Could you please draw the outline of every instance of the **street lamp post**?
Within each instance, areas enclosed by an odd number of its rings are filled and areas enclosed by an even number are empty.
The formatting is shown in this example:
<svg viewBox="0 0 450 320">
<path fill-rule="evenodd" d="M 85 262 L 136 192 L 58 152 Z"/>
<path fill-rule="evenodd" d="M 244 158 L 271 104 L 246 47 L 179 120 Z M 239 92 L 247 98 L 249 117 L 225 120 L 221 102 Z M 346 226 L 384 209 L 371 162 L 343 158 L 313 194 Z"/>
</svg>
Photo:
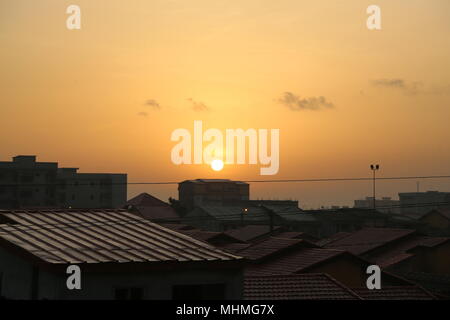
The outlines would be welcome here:
<svg viewBox="0 0 450 320">
<path fill-rule="evenodd" d="M 379 164 L 374 165 L 372 164 L 371 163 L 370 168 L 373 172 L 373 208 L 375 211 L 376 207 L 376 175 L 376 171 L 379 170 L 380 167 Z"/>
</svg>

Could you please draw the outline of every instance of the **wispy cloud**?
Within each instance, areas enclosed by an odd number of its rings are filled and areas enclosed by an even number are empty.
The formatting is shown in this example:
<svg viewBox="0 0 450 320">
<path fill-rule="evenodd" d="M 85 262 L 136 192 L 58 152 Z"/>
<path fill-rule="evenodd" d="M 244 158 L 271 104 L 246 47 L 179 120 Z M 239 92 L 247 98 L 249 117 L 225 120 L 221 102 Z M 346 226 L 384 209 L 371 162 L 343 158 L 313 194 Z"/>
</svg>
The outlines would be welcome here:
<svg viewBox="0 0 450 320">
<path fill-rule="evenodd" d="M 287 107 L 293 111 L 312 110 L 317 111 L 317 110 L 333 108 L 334 104 L 330 102 L 323 96 L 315 97 L 303 98 L 291 92 L 285 92 L 277 101 L 281 104 Z"/>
<path fill-rule="evenodd" d="M 209 111 L 210 109 L 209 107 L 202 102 L 195 101 L 194 99 L 190 98 L 186 100 L 188 100 L 191 104 L 191 108 L 195 111 L 198 112 Z"/>
<path fill-rule="evenodd" d="M 146 99 L 145 105 L 148 106 L 149 106 L 155 109 L 161 109 L 161 106 L 160 105 L 156 100 L 152 99 L 148 99 L 147 101 Z"/>
<path fill-rule="evenodd" d="M 378 79 L 370 81 L 372 86 L 380 88 L 389 88 L 399 90 L 403 92 L 404 94 L 409 95 L 428 94 L 435 95 L 450 94 L 450 86 L 437 86 L 435 85 L 430 87 L 425 85 L 420 81 L 408 81 L 404 79 L 395 78 L 393 79 Z"/>
<path fill-rule="evenodd" d="M 405 81 L 402 79 L 376 79 L 378 80 L 373 80 L 371 81 L 372 85 L 379 87 L 383 87 L 400 88 L 405 88 L 406 86 Z"/>
</svg>

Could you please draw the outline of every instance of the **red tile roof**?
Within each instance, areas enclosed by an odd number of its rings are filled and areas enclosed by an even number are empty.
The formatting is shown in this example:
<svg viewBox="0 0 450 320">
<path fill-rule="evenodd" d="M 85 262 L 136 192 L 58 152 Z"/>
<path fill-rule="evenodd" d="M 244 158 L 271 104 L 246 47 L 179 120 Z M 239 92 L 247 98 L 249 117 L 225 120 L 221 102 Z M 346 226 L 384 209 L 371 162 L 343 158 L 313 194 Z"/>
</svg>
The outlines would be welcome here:
<svg viewBox="0 0 450 320">
<path fill-rule="evenodd" d="M 324 247 L 337 249 L 341 250 L 345 250 L 357 255 L 363 254 L 380 247 L 386 244 L 409 236 L 415 233 L 415 230 L 386 228 L 364 228 L 342 238 L 333 241 L 325 245 Z"/>
<path fill-rule="evenodd" d="M 127 205 L 146 207 L 168 206 L 169 206 L 169 204 L 147 193 L 142 193 L 127 201 Z"/>
<path fill-rule="evenodd" d="M 366 288 L 357 288 L 351 289 L 355 292 L 365 300 L 437 300 L 437 297 L 432 294 L 426 290 L 419 286 L 397 286 L 393 287 L 385 287 L 378 290 L 370 290 Z"/>
<path fill-rule="evenodd" d="M 137 196 L 131 199 L 127 203 L 127 205 L 134 209 L 143 217 L 150 220 L 157 220 L 178 221 L 180 218 L 176 211 L 167 203 L 160 200 L 154 197 L 147 193 L 142 193 Z"/>
<path fill-rule="evenodd" d="M 0 215 L 5 217 L 11 222 L 7 224 L 0 224 L 0 244 L 10 246 L 38 259 L 43 263 L 58 264 L 121 262 L 174 262 L 197 261 L 220 261 L 239 260 L 240 258 L 183 234 L 166 228 L 123 210 L 43 210 L 41 211 L 0 211 Z"/>
<path fill-rule="evenodd" d="M 259 260 L 266 259 L 271 256 L 282 253 L 294 248 L 309 247 L 315 246 L 314 245 L 304 240 L 300 239 L 286 239 L 280 238 L 272 237 L 265 240 L 252 244 L 248 246 L 243 249 L 237 251 L 239 255 L 244 257 L 250 260 Z"/>
<path fill-rule="evenodd" d="M 244 277 L 244 299 L 249 300 L 362 300 L 359 296 L 351 290 L 331 277 L 325 274 L 298 274 L 294 275 L 257 277 Z"/>
<path fill-rule="evenodd" d="M 341 255 L 346 255 L 346 252 L 338 250 L 318 248 L 303 248 L 290 252 L 275 259 L 271 259 L 262 263 L 254 264 L 248 266 L 245 271 L 246 275 L 257 276 L 279 275 L 283 275 L 306 271 L 306 269 L 310 268 L 319 264 L 330 260 Z M 236 254 L 246 257 L 242 250 Z"/>
<path fill-rule="evenodd" d="M 280 238 L 298 239 L 302 239 L 315 243 L 319 240 L 318 239 L 306 233 L 302 232 L 286 231 L 287 232 L 282 232 L 275 235 L 275 237 Z"/>
<path fill-rule="evenodd" d="M 344 232 L 340 232 L 336 233 L 327 238 L 320 239 L 319 241 L 315 242 L 317 245 L 321 246 L 325 246 L 325 245 L 330 243 L 339 239 L 341 239 L 351 234 L 352 233 Z"/>
<path fill-rule="evenodd" d="M 371 256 L 370 259 L 372 261 L 383 267 L 388 267 L 403 261 L 415 255 L 412 250 L 419 247 L 427 247 L 429 248 L 437 246 L 450 241 L 450 238 L 441 237 L 411 236 L 401 240 L 389 246 L 385 247 L 385 249 L 378 253 Z"/>
<path fill-rule="evenodd" d="M 160 206 L 156 207 L 145 207 L 137 206 L 139 207 L 135 207 L 138 213 L 143 217 L 150 220 L 159 221 L 166 221 L 175 222 L 180 220 L 179 216 L 174 209 L 169 206 L 167 207 Z"/>
<path fill-rule="evenodd" d="M 270 227 L 267 225 L 248 225 L 243 227 L 229 230 L 225 231 L 225 233 L 233 237 L 241 240 L 246 242 L 250 242 L 254 240 L 265 236 L 270 237 Z M 275 226 L 273 231 L 277 232 L 281 230 L 281 226 Z"/>
<path fill-rule="evenodd" d="M 222 232 L 216 232 L 206 231 L 194 229 L 195 230 L 177 230 L 180 232 L 187 235 L 199 240 L 201 240 L 215 245 L 216 244 L 224 245 L 237 243 L 241 243 L 243 242 L 238 239 L 236 239 Z"/>
</svg>

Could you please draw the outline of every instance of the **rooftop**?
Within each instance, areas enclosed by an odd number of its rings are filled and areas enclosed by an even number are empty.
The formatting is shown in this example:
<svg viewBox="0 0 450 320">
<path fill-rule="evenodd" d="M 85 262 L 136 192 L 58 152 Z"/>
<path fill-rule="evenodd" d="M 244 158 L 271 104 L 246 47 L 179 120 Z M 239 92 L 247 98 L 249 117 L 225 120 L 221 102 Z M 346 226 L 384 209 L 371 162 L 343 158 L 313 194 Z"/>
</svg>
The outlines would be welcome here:
<svg viewBox="0 0 450 320">
<path fill-rule="evenodd" d="M 0 242 L 2 246 L 8 246 L 20 251 L 30 257 L 48 264 L 67 264 L 82 263 L 95 264 L 109 262 L 173 262 L 224 261 L 241 260 L 238 256 L 225 252 L 196 239 L 141 218 L 124 210 L 62 210 L 8 211 L 0 210 L 0 220 L 5 223 L 0 225 Z"/>
<path fill-rule="evenodd" d="M 250 266 L 246 269 L 246 274 L 254 276 L 281 275 L 291 274 L 303 271 L 307 269 L 334 258 L 348 253 L 338 250 L 315 248 L 302 248 L 280 256 L 276 259 L 269 260 L 264 263 L 255 264 Z M 247 257 L 245 250 L 243 251 L 238 251 L 238 254 Z"/>
<path fill-rule="evenodd" d="M 394 287 L 383 287 L 378 290 L 370 290 L 366 288 L 357 288 L 351 289 L 355 292 L 365 300 L 438 300 L 435 296 L 426 290 L 419 286 L 396 286 Z"/>
<path fill-rule="evenodd" d="M 388 243 L 405 237 L 413 234 L 417 231 L 406 229 L 382 228 L 364 228 L 325 244 L 325 247 L 334 249 L 345 250 L 357 255 L 366 253 L 374 249 L 382 246 Z"/>
<path fill-rule="evenodd" d="M 180 184 L 183 183 L 193 183 L 198 184 L 217 183 L 230 183 L 239 184 L 248 185 L 248 183 L 240 181 L 236 181 L 228 179 L 194 179 L 192 180 L 186 180 L 181 182 Z"/>
<path fill-rule="evenodd" d="M 251 300 L 361 300 L 361 298 L 354 292 L 328 275 L 324 274 L 298 274 L 294 275 L 269 276 L 257 277 L 246 277 L 244 280 L 244 299 Z"/>
</svg>

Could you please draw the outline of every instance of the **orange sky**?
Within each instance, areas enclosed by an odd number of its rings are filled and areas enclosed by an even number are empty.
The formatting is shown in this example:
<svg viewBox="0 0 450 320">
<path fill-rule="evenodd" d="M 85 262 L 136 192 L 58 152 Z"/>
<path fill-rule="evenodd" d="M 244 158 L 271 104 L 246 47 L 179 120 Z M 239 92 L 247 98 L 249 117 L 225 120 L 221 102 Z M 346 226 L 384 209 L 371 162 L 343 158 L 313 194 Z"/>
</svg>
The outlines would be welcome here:
<svg viewBox="0 0 450 320">
<path fill-rule="evenodd" d="M 41 161 L 59 161 L 61 166 L 75 166 L 86 172 L 128 172 L 129 181 L 175 181 L 194 178 L 262 179 L 348 177 L 370 176 L 369 163 L 381 163 L 380 176 L 450 174 L 449 124 L 450 112 L 450 2 L 446 0 L 347 1 L 255 0 L 70 0 L 0 0 L 0 94 L 1 98 L 0 137 L 0 160 L 4 161 L 17 154 L 36 154 Z M 276 176 L 260 177 L 258 165 L 232 165 L 217 174 L 206 165 L 176 166 L 170 162 L 171 132 L 178 128 L 192 129 L 194 120 L 202 120 L 205 128 L 280 129 L 280 170 Z M 370 195 L 371 185 L 366 182 L 252 185 L 252 198 L 296 198 L 306 207 L 335 204 L 351 204 L 353 199 Z M 334 108 L 292 110 L 280 101 L 286 91 L 306 100 L 323 96 Z M 416 181 L 379 183 L 379 196 L 395 196 L 398 191 L 415 191 Z M 382 31 L 369 31 L 366 27 L 366 6 L 376 3 L 382 9 Z M 82 30 L 67 30 L 65 9 L 71 4 L 79 4 L 82 14 Z M 130 196 L 140 191 L 148 191 L 164 199 L 176 195 L 176 186 L 130 188 Z M 423 181 L 420 188 L 450 191 L 449 179 Z M 160 107 L 146 105 L 147 100 L 154 100 Z"/>
</svg>

